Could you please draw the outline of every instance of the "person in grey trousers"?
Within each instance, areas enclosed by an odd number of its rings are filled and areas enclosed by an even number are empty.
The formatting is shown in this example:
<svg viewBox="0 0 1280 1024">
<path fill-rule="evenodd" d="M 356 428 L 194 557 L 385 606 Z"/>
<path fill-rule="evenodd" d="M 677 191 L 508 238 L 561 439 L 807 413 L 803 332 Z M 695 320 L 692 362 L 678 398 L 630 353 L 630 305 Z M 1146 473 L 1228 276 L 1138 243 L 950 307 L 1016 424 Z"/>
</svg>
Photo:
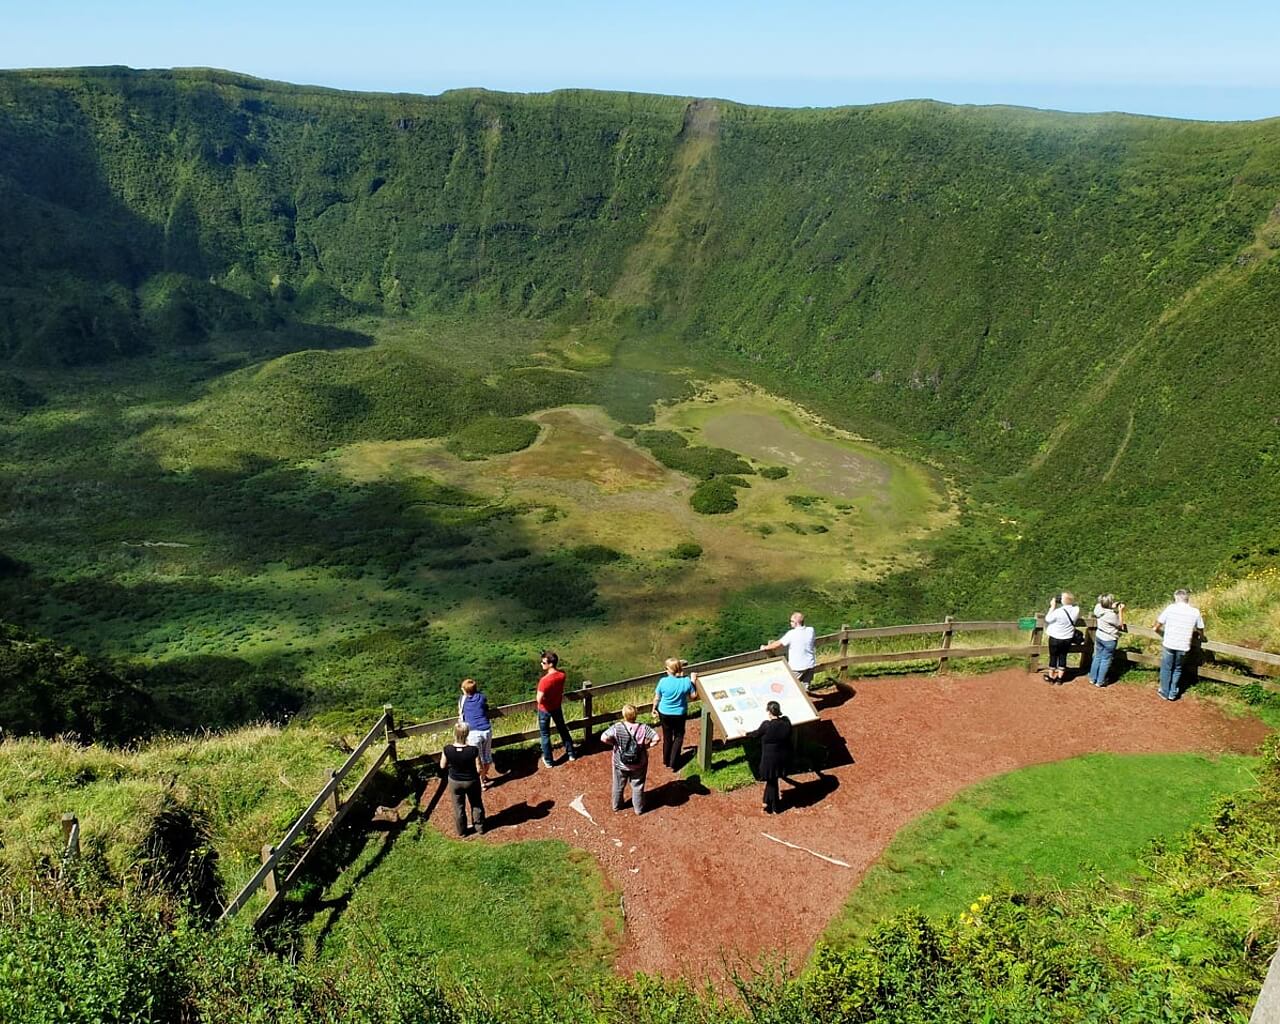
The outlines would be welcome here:
<svg viewBox="0 0 1280 1024">
<path fill-rule="evenodd" d="M 631 802 L 636 815 L 642 814 L 644 809 L 644 792 L 648 763 L 648 750 L 658 743 L 658 735 L 650 726 L 637 722 L 637 707 L 628 703 L 622 709 L 622 720 L 616 723 L 601 736 L 602 742 L 612 748 L 612 806 L 615 811 L 623 809 L 624 788 L 629 784 L 631 788 Z"/>
</svg>

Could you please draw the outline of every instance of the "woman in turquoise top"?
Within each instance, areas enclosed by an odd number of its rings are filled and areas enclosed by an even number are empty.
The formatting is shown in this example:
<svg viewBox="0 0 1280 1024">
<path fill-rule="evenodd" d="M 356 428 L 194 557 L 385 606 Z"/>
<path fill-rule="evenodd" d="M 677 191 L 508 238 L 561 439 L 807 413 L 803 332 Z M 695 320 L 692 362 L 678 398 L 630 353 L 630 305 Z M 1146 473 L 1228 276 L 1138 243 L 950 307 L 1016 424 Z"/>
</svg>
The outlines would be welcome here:
<svg viewBox="0 0 1280 1024">
<path fill-rule="evenodd" d="M 660 718 L 663 742 L 663 764 L 674 770 L 679 768 L 683 749 L 684 733 L 690 697 L 696 697 L 697 673 L 692 673 L 688 678 L 684 675 L 686 663 L 677 658 L 670 658 L 665 663 L 667 674 L 657 681 L 654 696 L 654 707 Z"/>
</svg>

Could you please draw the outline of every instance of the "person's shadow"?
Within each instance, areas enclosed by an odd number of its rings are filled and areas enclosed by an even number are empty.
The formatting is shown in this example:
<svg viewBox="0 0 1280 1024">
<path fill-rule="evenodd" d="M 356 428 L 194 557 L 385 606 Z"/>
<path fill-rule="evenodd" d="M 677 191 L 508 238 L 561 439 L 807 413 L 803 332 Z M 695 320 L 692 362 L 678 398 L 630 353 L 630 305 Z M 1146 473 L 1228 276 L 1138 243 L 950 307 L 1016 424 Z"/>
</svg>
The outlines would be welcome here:
<svg viewBox="0 0 1280 1024">
<path fill-rule="evenodd" d="M 814 806 L 839 788 L 839 780 L 835 777 L 818 771 L 813 779 L 801 782 L 785 775 L 781 778 L 792 788 L 781 792 L 784 809 Z"/>
<path fill-rule="evenodd" d="M 796 770 L 810 770 L 818 772 L 822 770 L 853 765 L 855 761 L 846 741 L 830 720 L 821 719 L 801 726 L 800 738 L 796 758 Z"/>
<path fill-rule="evenodd" d="M 511 805 L 491 814 L 486 814 L 485 823 L 486 833 L 499 828 L 517 826 L 530 821 L 547 818 L 555 804 L 555 800 L 545 799 L 535 804 L 530 804 L 526 801 Z"/>
<path fill-rule="evenodd" d="M 702 796 L 709 795 L 710 791 L 701 781 L 700 776 L 694 775 L 685 778 L 672 780 L 652 789 L 646 789 L 645 798 L 645 809 L 652 810 L 661 807 L 678 807 L 687 803 L 692 796 Z"/>
<path fill-rule="evenodd" d="M 810 696 L 819 712 L 839 707 L 856 697 L 857 691 L 848 683 L 810 693 Z"/>
</svg>

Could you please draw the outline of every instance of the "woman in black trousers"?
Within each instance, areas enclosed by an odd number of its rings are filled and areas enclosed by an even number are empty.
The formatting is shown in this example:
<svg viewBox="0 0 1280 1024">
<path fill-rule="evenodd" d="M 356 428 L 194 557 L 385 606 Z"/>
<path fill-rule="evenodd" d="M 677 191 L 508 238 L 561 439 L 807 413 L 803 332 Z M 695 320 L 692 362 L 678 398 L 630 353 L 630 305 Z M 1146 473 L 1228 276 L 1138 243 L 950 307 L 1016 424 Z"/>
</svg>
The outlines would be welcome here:
<svg viewBox="0 0 1280 1024">
<path fill-rule="evenodd" d="M 781 804 L 777 780 L 786 775 L 789 765 L 792 742 L 792 725 L 788 718 L 782 715 L 778 701 L 769 701 L 766 706 L 768 717 L 751 735 L 758 737 L 761 742 L 760 774 L 765 783 L 764 796 L 764 810 L 767 815 L 781 813 Z"/>
<path fill-rule="evenodd" d="M 467 806 L 469 803 L 475 834 L 483 834 L 485 830 L 485 810 L 483 804 L 481 779 L 478 764 L 479 752 L 477 748 L 468 744 L 469 726 L 463 722 L 458 722 L 454 729 L 455 743 L 443 746 L 439 767 L 447 772 L 447 787 L 453 804 L 456 832 L 461 837 L 467 835 Z"/>
</svg>

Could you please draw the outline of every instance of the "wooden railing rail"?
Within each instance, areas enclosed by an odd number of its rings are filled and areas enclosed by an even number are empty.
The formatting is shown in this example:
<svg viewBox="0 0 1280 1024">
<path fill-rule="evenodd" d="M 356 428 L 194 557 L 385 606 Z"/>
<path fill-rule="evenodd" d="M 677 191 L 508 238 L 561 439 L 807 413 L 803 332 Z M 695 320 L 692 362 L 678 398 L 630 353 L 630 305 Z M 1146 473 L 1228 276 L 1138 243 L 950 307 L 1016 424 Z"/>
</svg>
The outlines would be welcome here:
<svg viewBox="0 0 1280 1024">
<path fill-rule="evenodd" d="M 256 920 L 262 922 L 278 908 L 289 888 L 296 882 L 315 850 L 336 830 L 388 760 L 398 760 L 397 740 L 452 731 L 457 715 L 422 723 L 398 725 L 389 705 L 339 768 L 331 770 L 329 779 L 276 845 L 263 846 L 260 866 L 223 911 L 222 920 L 234 916 L 261 887 L 267 891 L 268 901 Z M 819 671 L 838 670 L 838 680 L 845 680 L 850 666 L 937 660 L 942 671 L 951 660 L 996 657 L 1026 658 L 1029 671 L 1037 671 L 1044 648 L 1044 617 L 1039 615 L 1025 620 L 957 620 L 950 616 L 940 622 L 854 629 L 844 626 L 838 631 L 816 637 L 817 647 L 838 647 L 838 656 L 818 659 Z M 565 699 L 583 704 L 583 716 L 566 722 L 570 730 L 580 730 L 588 743 L 596 727 L 620 720 L 621 710 L 597 711 L 595 701 L 602 695 L 641 690 L 654 686 L 663 673 L 655 672 L 600 685 L 585 680 L 580 689 L 566 692 Z M 908 650 L 873 651 L 849 654 L 850 645 L 859 641 L 926 634 L 940 635 L 940 645 Z M 956 633 L 1013 631 L 1030 628 L 1030 643 L 967 647 L 955 646 Z M 1280 666 L 1280 654 L 1219 642 L 1205 642 L 1201 649 L 1259 665 Z M 754 650 L 689 665 L 691 671 L 710 672 L 777 657 L 777 652 Z M 327 807 L 330 816 L 313 841 L 295 860 L 283 880 L 278 873 L 283 859 L 318 814 Z M 383 745 L 344 800 L 339 789 L 344 778 L 379 739 Z M 1194 669 L 1199 676 L 1238 685 L 1255 681 L 1275 687 L 1276 683 L 1226 673 L 1201 663 Z M 492 745 L 502 747 L 538 739 L 538 728 L 495 735 Z M 690 717 L 702 717 L 703 737 L 699 750 L 700 763 L 709 764 L 711 745 L 710 717 L 703 711 L 690 713 Z M 64 837 L 68 854 L 79 846 L 79 825 L 73 815 L 63 815 Z M 496 717 L 531 714 L 537 709 L 534 699 L 498 707 Z M 1159 666 L 1159 656 L 1126 649 L 1122 653 L 1134 664 Z M 1083 615 L 1079 624 L 1086 632 L 1085 658 L 1089 656 L 1097 620 Z M 1129 625 L 1128 636 L 1159 641 L 1160 635 L 1148 627 Z M 431 763 L 440 755 L 438 750 L 406 759 L 407 765 Z M 652 702 L 635 705 L 640 713 L 652 712 Z"/>
<path fill-rule="evenodd" d="M 918 634 L 960 632 L 1016 630 L 1019 624 L 1016 620 L 975 620 L 931 623 L 844 630 L 815 637 L 816 646 L 823 647 L 839 643 L 843 653 L 850 643 L 860 640 Z M 596 684 L 565 692 L 565 699 L 576 702 L 616 692 L 654 686 L 665 673 L 653 672 L 605 684 Z M 776 657 L 776 652 L 754 650 L 688 665 L 688 671 L 708 672 Z M 401 725 L 395 732 L 396 737 L 405 738 L 444 731 L 452 728 L 457 719 L 455 715 L 423 723 Z M 499 717 L 533 713 L 536 709 L 536 701 L 529 700 L 501 706 L 497 710 Z M 955 657 L 969 657 L 968 649 L 957 648 Z M 919 657 L 931 656 L 923 653 Z"/>
<path fill-rule="evenodd" d="M 943 646 L 932 648 L 887 652 L 872 652 L 818 662 L 817 669 L 836 669 L 848 666 L 923 660 L 938 660 L 944 662 L 951 659 L 997 657 L 1025 657 L 1039 649 L 1030 645 L 1003 645 L 980 648 L 954 647 Z"/>
<path fill-rule="evenodd" d="M 392 722 L 390 712 L 386 709 L 340 767 L 331 772 L 329 780 L 287 831 L 279 844 L 263 846 L 261 857 L 261 865 L 225 908 L 220 919 L 225 920 L 238 913 L 259 888 L 266 886 L 269 894 L 268 909 L 273 909 L 283 897 L 287 886 L 280 886 L 278 868 L 285 855 L 322 808 L 329 804 L 331 810 L 335 803 L 341 810 L 341 803 L 336 801 L 339 787 L 343 779 L 380 736 L 385 737 L 387 725 Z M 375 759 L 379 764 L 392 754 L 388 743 Z"/>
</svg>

